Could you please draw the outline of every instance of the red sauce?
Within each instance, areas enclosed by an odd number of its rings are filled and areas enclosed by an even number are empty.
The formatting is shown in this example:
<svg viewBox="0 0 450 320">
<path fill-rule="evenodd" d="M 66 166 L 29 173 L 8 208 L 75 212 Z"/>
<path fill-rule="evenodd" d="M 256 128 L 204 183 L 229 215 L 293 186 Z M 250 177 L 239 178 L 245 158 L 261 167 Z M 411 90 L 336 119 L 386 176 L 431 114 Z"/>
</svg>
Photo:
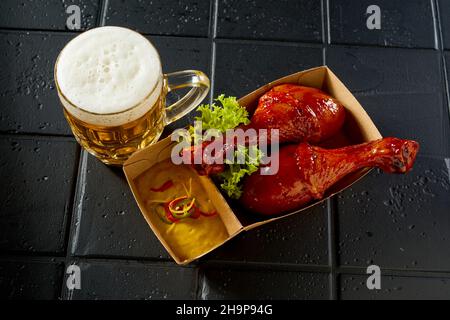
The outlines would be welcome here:
<svg viewBox="0 0 450 320">
<path fill-rule="evenodd" d="M 169 180 L 167 181 L 161 186 L 157 188 L 150 188 L 151 191 L 156 192 L 163 192 L 167 190 L 173 186 L 173 184 L 172 180 Z"/>
</svg>

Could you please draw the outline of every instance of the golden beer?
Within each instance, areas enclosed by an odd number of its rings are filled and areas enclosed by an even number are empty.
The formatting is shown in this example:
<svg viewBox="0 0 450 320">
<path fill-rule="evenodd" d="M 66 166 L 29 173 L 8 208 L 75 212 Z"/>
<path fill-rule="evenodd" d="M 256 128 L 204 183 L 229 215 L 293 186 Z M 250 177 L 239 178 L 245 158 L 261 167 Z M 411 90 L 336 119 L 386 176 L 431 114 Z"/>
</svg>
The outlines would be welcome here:
<svg viewBox="0 0 450 320">
<path fill-rule="evenodd" d="M 193 70 L 182 71 L 170 74 L 163 74 L 158 53 L 151 43 L 141 35 L 129 29 L 118 27 L 102 27 L 89 30 L 70 41 L 60 54 L 55 65 L 55 80 L 60 100 L 64 108 L 64 113 L 74 135 L 81 146 L 106 164 L 121 165 L 132 153 L 157 141 L 165 125 L 181 117 L 190 111 L 203 100 L 209 89 L 209 80 L 202 72 Z M 167 92 L 186 87 L 193 87 L 186 95 L 170 107 L 165 106 Z"/>
<path fill-rule="evenodd" d="M 149 110 L 144 116 L 125 124 L 118 126 L 108 127 L 89 124 L 78 119 L 65 110 L 64 111 L 65 116 L 77 140 L 81 146 L 106 163 L 113 164 L 124 162 L 135 151 L 153 143 L 157 141 L 164 127 L 164 123 L 162 115 L 164 114 L 164 100 L 162 95 L 155 105 L 151 106 Z"/>
</svg>

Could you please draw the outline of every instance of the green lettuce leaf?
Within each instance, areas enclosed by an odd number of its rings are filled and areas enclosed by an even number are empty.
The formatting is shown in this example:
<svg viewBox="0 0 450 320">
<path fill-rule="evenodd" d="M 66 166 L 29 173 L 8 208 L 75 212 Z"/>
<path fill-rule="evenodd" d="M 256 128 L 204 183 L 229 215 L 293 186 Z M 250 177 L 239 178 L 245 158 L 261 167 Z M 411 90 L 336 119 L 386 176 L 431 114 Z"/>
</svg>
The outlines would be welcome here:
<svg viewBox="0 0 450 320">
<path fill-rule="evenodd" d="M 238 103 L 236 97 L 227 97 L 223 94 L 214 99 L 221 104 L 218 105 L 214 103 L 211 106 L 207 104 L 199 106 L 197 110 L 201 115 L 195 117 L 195 121 L 202 121 L 202 130 L 215 129 L 223 133 L 229 129 L 233 129 L 242 124 L 246 125 L 250 123 L 248 111 Z M 220 187 L 230 198 L 237 199 L 242 195 L 242 181 L 246 175 L 250 175 L 258 170 L 263 153 L 255 146 L 237 146 L 234 155 L 234 162 L 225 161 L 227 167 L 225 171 L 217 175 L 221 182 Z M 198 145 L 202 140 L 200 136 L 195 132 L 194 127 L 190 126 L 189 129 L 193 143 Z M 236 159 L 244 159 L 244 163 L 238 164 Z M 249 151 L 252 147 L 252 152 Z"/>
<path fill-rule="evenodd" d="M 250 123 L 248 111 L 244 107 L 240 106 L 236 98 L 237 97 L 226 97 L 222 93 L 215 101 L 221 102 L 219 106 L 214 103 L 211 105 L 202 105 L 196 110 L 202 114 L 194 118 L 198 121 L 202 121 L 202 130 L 216 129 L 223 133 L 228 129 L 233 129 L 241 124 L 248 124 Z"/>
<path fill-rule="evenodd" d="M 235 199 L 239 199 L 242 194 L 242 180 L 246 175 L 250 175 L 258 170 L 263 154 L 258 148 L 257 146 L 253 145 L 249 147 L 242 146 L 238 146 L 235 152 L 234 163 L 228 163 L 228 168 L 223 172 L 219 174 L 219 178 L 223 181 L 220 185 L 221 189 L 224 190 L 229 197 Z M 245 163 L 241 164 L 237 163 L 238 156 L 243 156 Z"/>
</svg>

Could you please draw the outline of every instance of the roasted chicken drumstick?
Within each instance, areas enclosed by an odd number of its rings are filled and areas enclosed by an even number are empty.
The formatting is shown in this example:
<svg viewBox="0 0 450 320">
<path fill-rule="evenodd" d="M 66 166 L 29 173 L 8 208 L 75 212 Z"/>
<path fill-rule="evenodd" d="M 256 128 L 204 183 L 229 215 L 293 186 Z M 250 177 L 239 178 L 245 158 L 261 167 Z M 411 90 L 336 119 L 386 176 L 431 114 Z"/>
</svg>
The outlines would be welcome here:
<svg viewBox="0 0 450 320">
<path fill-rule="evenodd" d="M 279 172 L 274 175 L 261 175 L 259 171 L 246 178 L 244 182 L 243 194 L 240 200 L 245 207 L 254 212 L 267 215 L 279 214 L 290 210 L 297 209 L 313 200 L 322 198 L 325 191 L 344 176 L 361 168 L 368 167 L 377 167 L 388 173 L 406 173 L 412 168 L 419 146 L 415 141 L 392 138 L 385 138 L 367 143 L 336 149 L 325 149 L 304 143 L 281 147 L 279 153 Z"/>
<path fill-rule="evenodd" d="M 291 84 L 283 84 L 276 86 L 260 97 L 257 107 L 251 119 L 251 123 L 246 126 L 241 126 L 242 129 L 268 129 L 268 134 L 267 138 L 270 139 L 270 129 L 279 129 L 279 143 L 298 142 L 304 142 L 317 143 L 326 140 L 338 132 L 341 128 L 345 119 L 345 109 L 341 103 L 318 89 Z M 224 165 L 202 163 L 194 166 L 198 173 L 202 175 L 208 175 L 222 172 L 224 169 Z M 210 142 L 207 141 L 198 146 L 194 146 L 184 152 L 190 152 L 192 157 L 197 153 L 201 153 Z M 248 144 L 259 144 L 259 137 L 253 137 L 254 141 L 247 141 Z M 225 145 L 221 153 L 225 153 L 227 149 L 235 148 L 235 145 Z"/>
<path fill-rule="evenodd" d="M 345 118 L 345 109 L 341 103 L 318 89 L 291 84 L 283 84 L 273 88 L 260 97 L 257 107 L 251 119 L 250 127 L 257 129 L 278 129 L 280 143 L 291 142 L 304 142 L 317 143 L 325 140 L 337 133 L 343 125 Z"/>
</svg>

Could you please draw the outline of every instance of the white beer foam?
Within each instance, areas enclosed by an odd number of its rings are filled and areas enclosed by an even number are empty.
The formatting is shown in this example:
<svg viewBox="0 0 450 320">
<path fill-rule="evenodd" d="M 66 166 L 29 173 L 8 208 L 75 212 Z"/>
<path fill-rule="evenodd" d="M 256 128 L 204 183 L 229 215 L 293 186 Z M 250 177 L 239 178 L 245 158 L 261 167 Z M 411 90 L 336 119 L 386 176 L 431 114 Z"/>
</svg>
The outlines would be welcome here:
<svg viewBox="0 0 450 320">
<path fill-rule="evenodd" d="M 70 103 L 63 103 L 68 112 L 81 120 L 91 124 L 110 126 L 123 124 L 143 116 L 157 100 L 161 94 L 163 82 L 161 65 L 158 53 L 151 43 L 141 35 L 131 30 L 125 28 L 108 26 L 92 29 L 79 35 L 68 43 L 59 56 L 57 63 L 55 76 L 60 90 Z M 104 116 L 96 116 L 89 113 L 101 114 Z M 76 107 L 69 104 L 73 103 Z"/>
</svg>

